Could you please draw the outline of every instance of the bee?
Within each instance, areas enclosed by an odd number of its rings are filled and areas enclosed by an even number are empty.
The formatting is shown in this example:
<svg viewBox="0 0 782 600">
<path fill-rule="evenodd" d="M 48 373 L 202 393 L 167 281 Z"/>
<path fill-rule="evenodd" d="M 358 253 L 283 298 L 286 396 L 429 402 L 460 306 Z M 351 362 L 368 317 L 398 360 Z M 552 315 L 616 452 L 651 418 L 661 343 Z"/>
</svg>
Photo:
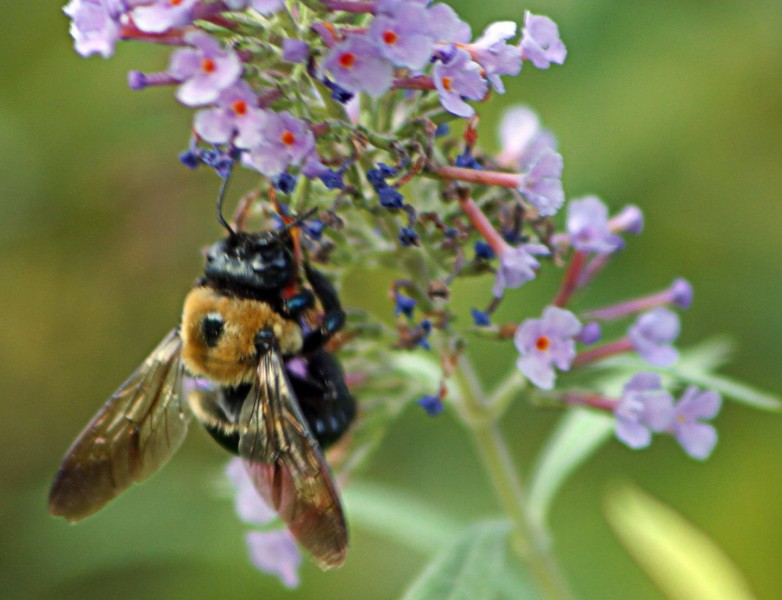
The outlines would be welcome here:
<svg viewBox="0 0 782 600">
<path fill-rule="evenodd" d="M 207 250 L 204 273 L 185 299 L 180 325 L 174 328 L 96 414 L 69 449 L 52 485 L 48 510 L 72 522 L 91 515 L 136 482 L 143 481 L 163 466 L 182 444 L 192 414 L 218 443 L 243 459 L 254 486 L 321 568 L 327 569 L 343 564 L 348 546 L 347 526 L 337 489 L 321 450 L 342 437 L 355 415 L 355 403 L 346 386 L 339 361 L 323 347 L 346 320 L 336 290 L 324 275 L 302 260 L 292 231 L 307 215 L 276 230 L 253 233 L 233 230 L 221 217 L 218 200 L 218 217 L 229 235 Z M 207 386 L 191 385 L 202 378 L 211 383 Z"/>
</svg>

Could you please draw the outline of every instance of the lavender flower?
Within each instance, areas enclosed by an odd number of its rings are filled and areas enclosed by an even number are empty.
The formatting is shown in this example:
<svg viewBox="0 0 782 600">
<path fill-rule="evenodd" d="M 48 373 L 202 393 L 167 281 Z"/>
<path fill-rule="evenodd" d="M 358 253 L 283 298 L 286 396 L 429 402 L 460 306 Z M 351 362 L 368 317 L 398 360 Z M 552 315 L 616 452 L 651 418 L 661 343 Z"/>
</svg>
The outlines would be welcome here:
<svg viewBox="0 0 782 600">
<path fill-rule="evenodd" d="M 663 389 L 660 376 L 654 373 L 645 372 L 634 375 L 624 387 L 622 397 L 615 409 L 615 435 L 630 448 L 637 449 L 648 447 L 651 443 L 652 433 L 664 431 L 670 424 L 673 414 L 673 399 L 670 394 Z"/>
<path fill-rule="evenodd" d="M 260 141 L 249 149 L 248 153 L 243 156 L 244 163 L 265 175 L 272 177 L 281 173 L 291 166 L 300 166 L 315 155 L 315 142 L 314 137 L 307 124 L 303 121 L 286 112 L 278 113 L 268 112 L 261 131 L 256 132 Z"/>
<path fill-rule="evenodd" d="M 428 11 L 424 6 L 408 2 L 398 7 L 394 12 L 393 16 L 380 14 L 371 23 L 368 32 L 368 36 L 384 57 L 396 65 L 418 70 L 424 67 L 431 56 L 434 42 L 430 35 L 430 28 Z"/>
<path fill-rule="evenodd" d="M 557 142 L 553 134 L 542 127 L 536 113 L 527 107 L 523 106 L 517 106 L 507 110 L 504 114 L 499 127 L 501 150 L 497 158 L 498 163 L 506 167 L 527 171 L 538 156 L 546 151 L 556 152 Z"/>
<path fill-rule="evenodd" d="M 481 67 L 471 59 L 470 55 L 462 49 L 456 51 L 449 62 L 436 61 L 433 70 L 433 79 L 442 104 L 448 111 L 458 116 L 467 118 L 475 114 L 474 108 L 467 104 L 464 99 L 477 100 L 483 100 L 488 90 L 488 85 L 481 73 Z"/>
<path fill-rule="evenodd" d="M 303 63 L 307 60 L 309 53 L 309 47 L 307 43 L 298 39 L 286 38 L 282 42 L 283 59 L 288 62 L 295 63 Z"/>
<path fill-rule="evenodd" d="M 267 16 L 280 11 L 284 8 L 284 0 L 251 0 L 250 5 L 262 15 Z"/>
<path fill-rule="evenodd" d="M 218 41 L 199 29 L 185 34 L 185 41 L 195 48 L 177 49 L 171 56 L 168 73 L 182 83 L 177 92 L 177 97 L 184 105 L 197 106 L 208 104 L 217 100 L 221 92 L 235 83 L 241 75 L 242 65 L 237 55 L 231 51 L 224 50 Z"/>
<path fill-rule="evenodd" d="M 364 36 L 358 35 L 351 35 L 344 41 L 332 48 L 323 61 L 323 68 L 331 73 L 337 84 L 352 93 L 365 92 L 376 97 L 381 95 L 389 89 L 392 82 L 393 72 L 392 65 L 380 54 L 380 50 Z"/>
<path fill-rule="evenodd" d="M 240 148 L 249 148 L 261 142 L 261 133 L 265 128 L 267 117 L 265 112 L 257 107 L 257 97 L 248 84 L 241 79 L 231 87 L 223 91 L 218 98 L 216 107 L 200 111 L 196 115 L 194 121 L 194 129 L 201 138 L 213 144 L 223 144 L 231 141 L 235 134 L 234 144 Z"/>
<path fill-rule="evenodd" d="M 668 309 L 660 307 L 642 314 L 627 331 L 634 348 L 642 358 L 651 364 L 662 367 L 668 367 L 674 364 L 678 359 L 679 354 L 672 344 L 678 336 L 680 331 L 680 323 L 678 315 Z"/>
<path fill-rule="evenodd" d="M 296 588 L 300 584 L 298 570 L 301 564 L 302 558 L 292 534 L 286 529 L 268 531 L 250 531 L 246 536 L 250 558 L 255 567 L 264 572 L 278 577 L 286 588 Z"/>
<path fill-rule="evenodd" d="M 577 250 L 602 254 L 611 253 L 622 247 L 622 239 L 611 233 L 608 224 L 608 210 L 604 203 L 595 196 L 589 196 L 569 202 L 568 208 L 567 228 L 572 246 Z"/>
<path fill-rule="evenodd" d="M 522 176 L 519 185 L 519 190 L 538 211 L 541 216 L 553 216 L 564 203 L 565 198 L 561 180 L 563 164 L 562 155 L 546 149 L 535 160 L 526 174 Z"/>
<path fill-rule="evenodd" d="M 93 54 L 99 54 L 105 58 L 109 57 L 113 54 L 115 45 L 119 37 L 120 19 L 125 10 L 121 0 L 72 0 L 63 8 L 63 12 L 71 18 L 70 33 L 74 40 L 76 50 L 82 57 L 87 57 Z"/>
<path fill-rule="evenodd" d="M 516 288 L 535 278 L 535 270 L 541 266 L 532 255 L 546 255 L 550 254 L 549 248 L 541 244 L 526 244 L 516 247 L 507 246 L 499 255 L 500 264 L 497 271 L 492 293 L 497 298 L 502 297 L 505 288 Z"/>
<path fill-rule="evenodd" d="M 134 8 L 131 14 L 135 25 L 142 31 L 149 33 L 161 33 L 173 28 L 185 26 L 192 22 L 194 8 L 200 4 L 201 0 L 158 0 L 151 3 Z"/>
<path fill-rule="evenodd" d="M 522 67 L 522 61 L 518 48 L 507 44 L 507 40 L 516 36 L 517 25 L 510 21 L 494 22 L 486 28 L 480 38 L 471 45 L 474 60 L 482 66 L 491 85 L 498 93 L 504 93 L 505 89 L 499 75 L 518 75 Z"/>
<path fill-rule="evenodd" d="M 644 223 L 643 214 L 640 208 L 633 205 L 629 205 L 609 221 L 609 226 L 613 232 L 627 232 L 633 234 L 638 234 L 642 232 Z"/>
<path fill-rule="evenodd" d="M 719 413 L 721 406 L 721 397 L 716 391 L 702 391 L 691 385 L 686 390 L 674 410 L 669 428 L 686 453 L 697 460 L 704 460 L 709 457 L 717 442 L 718 436 L 715 428 L 711 425 L 701 422 L 701 420 L 712 419 Z"/>
<path fill-rule="evenodd" d="M 521 356 L 517 360 L 517 368 L 534 384 L 543 389 L 549 390 L 553 388 L 556 375 L 554 367 L 564 371 L 568 371 L 576 353 L 574 339 L 583 327 L 573 313 L 557 307 L 550 306 L 544 310 L 542 319 L 527 319 L 519 327 L 514 336 L 514 343 Z"/>
<path fill-rule="evenodd" d="M 682 309 L 687 309 L 691 306 L 693 298 L 693 288 L 689 281 L 683 278 L 676 278 L 670 287 L 671 303 L 675 306 Z"/>
<path fill-rule="evenodd" d="M 524 25 L 520 47 L 522 58 L 531 61 L 536 68 L 547 69 L 551 63 L 563 64 L 567 54 L 566 48 L 560 39 L 557 25 L 549 17 L 533 15 L 526 10 L 524 20 Z"/>
<path fill-rule="evenodd" d="M 428 8 L 428 18 L 430 26 L 430 35 L 434 41 L 454 43 L 457 44 L 465 44 L 469 42 L 472 36 L 470 26 L 464 21 L 460 19 L 455 11 L 450 5 L 443 3 L 438 3 Z M 428 4 L 426 1 L 422 4 Z"/>
</svg>

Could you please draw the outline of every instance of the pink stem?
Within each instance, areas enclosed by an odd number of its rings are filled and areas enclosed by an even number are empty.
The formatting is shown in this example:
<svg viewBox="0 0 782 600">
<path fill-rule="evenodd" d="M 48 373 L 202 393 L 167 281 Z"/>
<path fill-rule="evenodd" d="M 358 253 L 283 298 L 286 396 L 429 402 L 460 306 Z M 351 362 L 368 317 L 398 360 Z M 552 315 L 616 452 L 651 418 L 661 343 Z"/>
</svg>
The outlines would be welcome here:
<svg viewBox="0 0 782 600">
<path fill-rule="evenodd" d="M 626 337 L 592 349 L 581 352 L 575 358 L 572 364 L 573 367 L 581 367 L 591 364 L 608 357 L 624 353 L 633 350 L 633 346 L 631 340 Z"/>
<path fill-rule="evenodd" d="M 563 398 L 564 402 L 571 405 L 583 405 L 613 413 L 619 401 L 593 393 L 573 393 L 566 393 Z"/>
<path fill-rule="evenodd" d="M 434 173 L 442 178 L 458 180 L 464 182 L 487 185 L 497 185 L 503 187 L 516 188 L 520 185 L 521 175 L 517 173 L 509 173 L 494 171 L 490 171 L 450 166 L 439 166 L 434 169 Z"/>
<path fill-rule="evenodd" d="M 554 305 L 560 307 L 564 307 L 577 287 L 581 272 L 586 260 L 587 254 L 582 251 L 575 251 L 572 256 L 566 273 L 561 286 L 554 301 Z"/>
<path fill-rule="evenodd" d="M 498 256 L 509 249 L 509 246 L 496 230 L 483 212 L 468 195 L 459 197 L 459 203 L 462 210 L 476 229 L 487 242 Z"/>
<path fill-rule="evenodd" d="M 429 91 L 437 89 L 432 78 L 428 76 L 415 76 L 417 77 L 402 78 L 394 81 L 392 87 L 396 89 L 423 90 Z"/>
<path fill-rule="evenodd" d="M 332 11 L 339 11 L 357 14 L 374 13 L 375 9 L 375 2 L 371 1 L 357 1 L 335 0 L 321 0 L 325 8 Z"/>
<path fill-rule="evenodd" d="M 586 319 L 604 321 L 617 319 L 646 310 L 671 303 L 671 294 L 669 289 L 664 291 L 644 297 L 617 304 L 612 306 L 585 312 L 582 316 Z"/>
</svg>

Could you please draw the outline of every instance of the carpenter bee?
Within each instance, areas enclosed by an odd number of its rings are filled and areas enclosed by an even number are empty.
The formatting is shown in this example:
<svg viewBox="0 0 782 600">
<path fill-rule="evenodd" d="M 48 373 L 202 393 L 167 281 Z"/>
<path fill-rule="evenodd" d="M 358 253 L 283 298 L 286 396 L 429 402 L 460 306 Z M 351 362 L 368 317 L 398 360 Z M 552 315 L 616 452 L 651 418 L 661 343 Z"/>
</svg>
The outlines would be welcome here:
<svg viewBox="0 0 782 600">
<path fill-rule="evenodd" d="M 222 218 L 218 202 L 218 217 L 229 235 L 207 250 L 204 274 L 185 298 L 181 324 L 172 330 L 101 409 L 70 447 L 51 488 L 49 512 L 73 522 L 91 515 L 134 483 L 144 480 L 164 465 L 182 444 L 191 413 L 222 446 L 242 457 L 258 493 L 274 508 L 296 538 L 323 569 L 341 565 L 346 557 L 348 539 L 347 528 L 337 489 L 321 451 L 346 432 L 355 414 L 355 403 L 346 386 L 340 363 L 323 346 L 344 324 L 344 315 L 336 290 L 322 274 L 301 259 L 293 229 L 303 217 L 276 230 L 253 233 L 233 230 Z M 209 386 L 196 385 L 201 378 L 208 380 Z"/>
</svg>

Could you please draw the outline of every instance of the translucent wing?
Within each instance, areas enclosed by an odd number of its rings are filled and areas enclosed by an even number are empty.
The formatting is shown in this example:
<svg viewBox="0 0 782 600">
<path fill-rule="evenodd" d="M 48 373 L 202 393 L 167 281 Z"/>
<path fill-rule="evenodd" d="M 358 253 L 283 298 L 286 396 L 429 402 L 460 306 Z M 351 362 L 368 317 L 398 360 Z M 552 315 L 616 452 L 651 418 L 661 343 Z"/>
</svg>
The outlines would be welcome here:
<svg viewBox="0 0 782 600">
<path fill-rule="evenodd" d="M 180 446 L 185 436 L 190 415 L 183 402 L 181 387 L 184 368 L 180 359 L 181 341 L 178 330 L 174 329 L 169 333 L 144 362 L 112 396 L 81 433 L 69 450 L 55 478 L 50 493 L 49 511 L 54 515 L 61 516 L 70 521 L 78 521 L 94 513 L 135 482 L 144 480 L 164 465 Z"/>
<path fill-rule="evenodd" d="M 258 370 L 258 380 L 245 401 L 239 417 L 239 453 L 246 463 L 255 487 L 268 504 L 276 510 L 294 536 L 312 555 L 313 560 L 324 569 L 336 567 L 342 564 L 347 553 L 348 535 L 342 507 L 328 466 L 322 456 L 318 445 L 305 422 L 286 374 L 282 360 L 276 352 L 270 351 L 261 358 Z"/>
</svg>

